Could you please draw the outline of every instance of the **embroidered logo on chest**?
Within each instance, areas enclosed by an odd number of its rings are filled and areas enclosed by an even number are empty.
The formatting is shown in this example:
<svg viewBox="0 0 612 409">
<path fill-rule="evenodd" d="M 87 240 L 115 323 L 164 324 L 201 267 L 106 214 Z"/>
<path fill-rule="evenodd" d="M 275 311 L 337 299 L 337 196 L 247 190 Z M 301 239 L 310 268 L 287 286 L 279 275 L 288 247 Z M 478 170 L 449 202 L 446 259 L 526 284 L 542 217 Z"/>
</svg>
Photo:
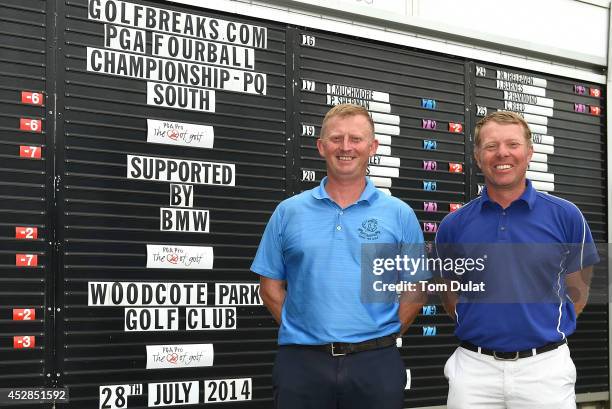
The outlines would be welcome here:
<svg viewBox="0 0 612 409">
<path fill-rule="evenodd" d="M 360 228 L 358 228 L 359 234 L 360 237 L 367 240 L 375 240 L 379 238 L 381 233 L 378 227 L 378 220 L 374 218 L 370 218 L 372 219 L 367 219 L 363 221 Z"/>
</svg>

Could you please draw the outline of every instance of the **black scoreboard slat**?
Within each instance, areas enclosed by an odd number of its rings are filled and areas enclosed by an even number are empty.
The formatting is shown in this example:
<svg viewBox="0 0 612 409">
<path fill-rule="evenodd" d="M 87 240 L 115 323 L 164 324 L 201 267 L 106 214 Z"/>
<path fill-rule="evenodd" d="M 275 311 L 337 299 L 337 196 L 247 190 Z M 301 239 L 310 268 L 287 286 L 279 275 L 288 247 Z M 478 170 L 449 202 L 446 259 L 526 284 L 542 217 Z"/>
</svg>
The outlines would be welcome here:
<svg viewBox="0 0 612 409">
<path fill-rule="evenodd" d="M 106 2 L 117 14 L 83 0 L 67 2 L 64 12 L 65 18 L 62 94 L 65 111 L 60 194 L 62 213 L 59 233 L 62 245 L 63 312 L 59 342 L 65 346 L 58 356 L 64 383 L 72 391 L 69 407 L 80 408 L 106 407 L 129 395 L 129 407 L 145 407 L 167 398 L 176 404 L 239 401 L 240 407 L 253 408 L 270 404 L 271 365 L 275 351 L 276 327 L 258 298 L 258 278 L 248 270 L 267 220 L 278 202 L 286 197 L 286 101 L 285 28 L 158 2 Z M 139 10 L 158 19 L 171 14 L 183 22 L 179 25 L 144 27 L 144 20 L 136 21 Z M 206 27 L 210 32 L 189 32 L 188 19 L 199 29 Z M 219 389 L 230 388 L 231 395 L 219 396 Z M 158 64 L 160 70 L 149 70 L 149 64 Z M 132 299 L 138 289 L 141 299 Z M 148 290 L 154 301 L 146 300 Z"/>
<path fill-rule="evenodd" d="M 472 108 L 477 120 L 488 112 L 505 109 L 517 112 L 525 117 L 532 131 L 534 140 L 534 153 L 528 174 L 537 188 L 573 202 L 580 208 L 589 224 L 595 241 L 607 244 L 607 210 L 605 113 L 603 107 L 604 96 L 600 85 L 549 76 L 544 74 L 476 63 L 473 67 L 475 85 L 475 98 Z M 608 357 L 607 286 L 607 272 L 604 266 L 595 270 L 592 288 L 592 301 L 578 321 L 577 331 L 570 337 L 571 350 L 578 372 L 576 392 L 581 393 L 608 390 L 608 367 L 600 357 Z M 477 173 L 471 181 L 475 189 L 484 183 L 482 173 Z M 602 258 L 607 251 L 602 247 L 600 251 Z"/>
<path fill-rule="evenodd" d="M 299 168 L 301 172 L 301 191 L 316 186 L 325 174 L 325 164 L 315 147 L 324 113 L 332 106 L 344 102 L 356 103 L 368 108 L 375 124 L 375 134 L 380 143 L 377 155 L 370 161 L 369 174 L 380 189 L 403 200 L 415 210 L 426 240 L 432 241 L 439 223 L 444 216 L 466 202 L 467 184 L 465 169 L 466 158 L 465 139 L 465 65 L 463 61 L 408 50 L 309 31 L 299 31 L 297 35 L 300 46 L 296 54 L 299 113 L 296 133 L 300 135 L 299 150 Z M 423 308 L 423 314 L 403 338 L 402 354 L 411 373 L 411 388 L 406 394 L 406 403 L 410 408 L 443 404 L 447 386 L 442 370 L 444 363 L 456 344 L 452 324 L 440 305 L 430 304 Z"/>
<path fill-rule="evenodd" d="M 1 0 L 0 6 L 0 259 L 0 387 L 36 386 L 51 387 L 53 366 L 51 359 L 50 315 L 54 312 L 48 311 L 51 264 L 49 241 L 53 239 L 49 227 L 47 171 L 49 163 L 54 162 L 47 147 L 53 135 L 47 115 L 47 3 L 42 1 Z M 28 405 L 27 407 L 47 407 L 50 405 Z"/>
</svg>

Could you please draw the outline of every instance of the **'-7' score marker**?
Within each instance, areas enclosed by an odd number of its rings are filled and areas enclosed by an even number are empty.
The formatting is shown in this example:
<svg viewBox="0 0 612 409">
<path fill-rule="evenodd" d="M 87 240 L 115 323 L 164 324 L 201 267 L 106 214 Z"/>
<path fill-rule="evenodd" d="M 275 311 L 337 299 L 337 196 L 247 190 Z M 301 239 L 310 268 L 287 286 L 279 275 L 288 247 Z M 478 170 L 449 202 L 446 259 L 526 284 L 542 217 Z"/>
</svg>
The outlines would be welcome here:
<svg viewBox="0 0 612 409">
<path fill-rule="evenodd" d="M 20 146 L 20 157 L 25 158 L 37 159 L 41 159 L 42 148 L 39 146 L 22 146 L 24 145 Z"/>
<path fill-rule="evenodd" d="M 33 267 L 38 266 L 38 255 L 34 254 L 16 254 L 16 266 L 21 267 Z"/>
</svg>

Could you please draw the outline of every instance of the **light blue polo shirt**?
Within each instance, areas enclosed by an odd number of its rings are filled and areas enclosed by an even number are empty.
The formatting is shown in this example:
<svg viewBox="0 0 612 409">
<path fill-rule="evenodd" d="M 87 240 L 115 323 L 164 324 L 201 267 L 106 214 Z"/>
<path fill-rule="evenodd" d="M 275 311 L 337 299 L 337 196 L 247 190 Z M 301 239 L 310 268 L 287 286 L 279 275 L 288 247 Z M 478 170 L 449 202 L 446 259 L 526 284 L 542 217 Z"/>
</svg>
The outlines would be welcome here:
<svg viewBox="0 0 612 409">
<path fill-rule="evenodd" d="M 536 191 L 528 180 L 523 194 L 506 209 L 490 200 L 485 187 L 481 196 L 473 200 L 457 211 L 446 216 L 440 225 L 435 239 L 439 258 L 478 257 L 487 254 L 484 270 L 466 273 L 460 276 L 446 273 L 445 277 L 466 282 L 471 280 L 487 282 L 484 294 L 462 294 L 456 307 L 457 319 L 455 334 L 460 339 L 482 347 L 502 352 L 516 351 L 539 347 L 549 343 L 561 341 L 574 332 L 576 325 L 575 311 L 565 287 L 565 275 L 597 263 L 599 259 L 588 225 L 579 209 L 572 203 L 554 196 Z"/>
<path fill-rule="evenodd" d="M 257 274 L 274 279 L 287 281 L 287 295 L 283 306 L 278 341 L 280 345 L 292 344 L 315 345 L 336 342 L 358 342 L 399 332 L 398 303 L 363 303 L 360 297 L 362 244 L 375 243 L 423 243 L 423 235 L 413 210 L 405 202 L 381 192 L 367 178 L 365 188 L 357 202 L 343 209 L 330 198 L 325 189 L 326 177 L 319 186 L 285 200 L 278 205 L 267 225 L 251 268 Z M 429 273 L 418 271 L 418 279 L 429 279 Z"/>
</svg>

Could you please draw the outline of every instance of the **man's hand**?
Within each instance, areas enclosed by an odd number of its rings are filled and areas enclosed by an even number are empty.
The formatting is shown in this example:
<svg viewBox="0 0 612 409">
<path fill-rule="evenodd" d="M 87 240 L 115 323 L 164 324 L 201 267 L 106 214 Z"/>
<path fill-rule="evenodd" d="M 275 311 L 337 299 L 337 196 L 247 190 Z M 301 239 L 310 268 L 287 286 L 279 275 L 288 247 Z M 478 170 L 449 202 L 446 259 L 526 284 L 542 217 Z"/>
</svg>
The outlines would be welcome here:
<svg viewBox="0 0 612 409">
<path fill-rule="evenodd" d="M 412 323 L 421 310 L 423 306 L 427 301 L 427 293 L 420 290 L 420 286 L 417 285 L 415 289 L 411 291 L 407 291 L 403 292 L 400 298 L 400 302 L 398 314 L 401 325 L 400 331 L 400 335 L 404 334 Z"/>
<path fill-rule="evenodd" d="M 594 267 L 590 266 L 567 275 L 566 274 L 565 282 L 568 295 L 573 302 L 576 314 L 576 316 L 580 315 L 587 304 L 593 269 Z"/>
<path fill-rule="evenodd" d="M 286 280 L 279 280 L 271 279 L 260 275 L 260 295 L 264 304 L 270 312 L 278 324 L 280 325 L 282 308 L 286 295 L 286 288 L 285 290 Z"/>
</svg>

